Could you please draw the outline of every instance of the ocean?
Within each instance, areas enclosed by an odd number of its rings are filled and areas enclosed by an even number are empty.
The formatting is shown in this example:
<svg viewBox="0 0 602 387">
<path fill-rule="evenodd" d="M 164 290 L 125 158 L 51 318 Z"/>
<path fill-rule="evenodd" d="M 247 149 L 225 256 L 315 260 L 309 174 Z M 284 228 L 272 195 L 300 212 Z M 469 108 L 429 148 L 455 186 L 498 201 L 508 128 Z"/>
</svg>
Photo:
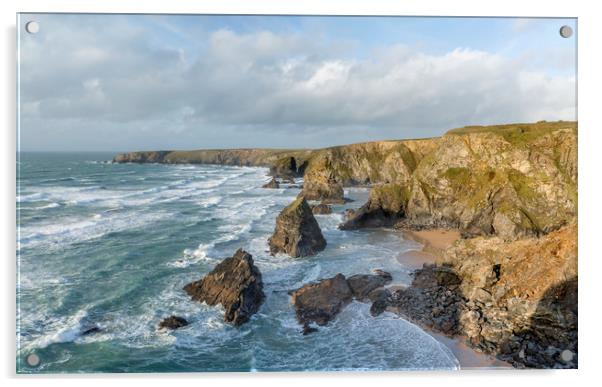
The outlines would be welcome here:
<svg viewBox="0 0 602 387">
<path fill-rule="evenodd" d="M 315 257 L 297 258 L 269 255 L 267 240 L 274 230 L 276 215 L 298 195 L 299 188 L 261 189 L 269 179 L 266 168 L 203 165 L 111 164 L 112 153 L 21 153 L 18 161 L 17 196 L 17 371 L 27 373 L 89 372 L 297 371 L 366 370 L 439 370 L 458 369 L 458 362 L 448 348 L 414 325 L 387 311 L 376 318 L 369 314 L 370 305 L 353 301 L 327 326 L 303 337 L 287 292 L 306 283 L 340 273 L 347 275 L 371 272 L 375 267 L 391 272 L 395 284 L 409 284 L 411 268 L 402 266 L 394 257 L 418 246 L 393 230 L 338 231 L 345 208 L 359 208 L 368 198 L 367 188 L 347 188 L 345 194 L 354 202 L 333 206 L 333 215 L 315 215 L 329 246 Z M 208 273 L 221 260 L 232 255 L 239 247 L 251 253 L 263 276 L 266 300 L 252 320 L 238 328 L 223 323 L 223 309 L 193 302 L 181 288 Z M 171 332 L 157 331 L 159 321 L 172 314 L 185 317 L 191 325 Z M 42 360 L 38 367 L 30 367 L 23 359 L 33 352 Z M 86 334 L 82 333 L 95 326 L 100 330 Z"/>
</svg>

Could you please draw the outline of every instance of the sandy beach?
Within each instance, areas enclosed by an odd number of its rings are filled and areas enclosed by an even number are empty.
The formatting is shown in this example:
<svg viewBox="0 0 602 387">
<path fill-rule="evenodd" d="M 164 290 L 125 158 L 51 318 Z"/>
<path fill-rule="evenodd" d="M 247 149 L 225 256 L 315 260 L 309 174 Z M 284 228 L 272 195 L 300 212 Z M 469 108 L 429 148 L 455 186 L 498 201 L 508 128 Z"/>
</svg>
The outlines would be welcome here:
<svg viewBox="0 0 602 387">
<path fill-rule="evenodd" d="M 424 246 L 419 250 L 412 250 L 401 253 L 397 256 L 397 260 L 402 264 L 417 268 L 421 268 L 425 263 L 430 264 L 435 263 L 451 245 L 460 238 L 460 234 L 458 230 L 444 229 L 433 229 L 420 231 L 406 230 L 401 230 L 404 237 L 419 243 Z M 513 368 L 509 363 L 499 360 L 494 357 L 474 350 L 465 343 L 465 338 L 461 336 L 454 337 L 450 337 L 432 331 L 423 327 L 423 329 L 437 340 L 448 347 L 459 361 L 461 369 L 481 369 L 485 368 L 506 369 L 511 369 Z"/>
<path fill-rule="evenodd" d="M 422 249 L 418 250 L 412 250 L 404 252 L 398 255 L 397 259 L 402 263 L 414 267 L 418 268 L 422 267 L 424 263 L 434 263 L 438 257 L 442 255 L 444 251 L 460 238 L 460 234 L 457 230 L 441 229 L 432 229 L 430 230 L 415 231 L 411 230 L 402 230 L 403 236 L 408 239 L 415 241 L 423 245 Z"/>
</svg>

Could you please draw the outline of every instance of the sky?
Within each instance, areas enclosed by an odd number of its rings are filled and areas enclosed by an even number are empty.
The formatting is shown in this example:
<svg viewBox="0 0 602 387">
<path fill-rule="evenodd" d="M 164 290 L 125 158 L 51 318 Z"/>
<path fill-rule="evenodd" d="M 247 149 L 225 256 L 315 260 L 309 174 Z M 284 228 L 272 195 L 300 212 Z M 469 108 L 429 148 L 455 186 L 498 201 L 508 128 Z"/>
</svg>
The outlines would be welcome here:
<svg viewBox="0 0 602 387">
<path fill-rule="evenodd" d="M 568 40 L 559 36 L 559 28 L 567 24 L 577 31 L 576 19 L 494 18 L 261 16 L 163 15 L 21 14 L 19 20 L 18 48 L 19 148 L 23 151 L 118 151 L 265 147 L 288 148 L 313 148 L 375 140 L 434 137 L 460 126 L 576 119 L 576 33 Z M 41 26 L 37 34 L 26 33 L 23 26 L 33 19 Z"/>
</svg>

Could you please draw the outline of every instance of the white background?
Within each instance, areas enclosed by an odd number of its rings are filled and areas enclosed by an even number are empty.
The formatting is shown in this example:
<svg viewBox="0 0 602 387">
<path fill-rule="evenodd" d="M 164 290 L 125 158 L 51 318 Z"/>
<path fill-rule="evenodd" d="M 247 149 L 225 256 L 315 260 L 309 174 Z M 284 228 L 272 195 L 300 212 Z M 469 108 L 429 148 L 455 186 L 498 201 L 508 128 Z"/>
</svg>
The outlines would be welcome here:
<svg viewBox="0 0 602 387">
<path fill-rule="evenodd" d="M 541 1 L 509 0 L 496 1 L 442 0 L 437 1 L 333 0 L 327 1 L 227 0 L 215 1 L 193 0 L 90 0 L 86 1 L 2 0 L 1 5 L 2 48 L 0 64 L 2 68 L 1 118 L 3 122 L 0 157 L 0 169 L 2 174 L 1 211 L 2 280 L 0 280 L 2 312 L 0 361 L 1 375 L 9 385 L 18 384 L 55 386 L 125 384 L 143 383 L 149 386 L 172 384 L 196 386 L 246 384 L 253 386 L 313 385 L 320 384 L 355 386 L 381 384 L 410 386 L 435 384 L 471 386 L 524 385 L 576 386 L 587 383 L 600 385 L 602 362 L 600 350 L 601 301 L 600 276 L 602 239 L 597 232 L 601 213 L 599 204 L 602 163 L 601 119 L 602 107 L 600 74 L 601 68 L 602 14 L 596 10 L 596 1 L 556 0 Z M 476 16 L 545 16 L 578 17 L 579 41 L 578 79 L 579 91 L 579 264 L 580 309 L 579 371 L 475 371 L 423 373 L 302 373 L 240 374 L 192 374 L 27 376 L 15 375 L 15 274 L 16 270 L 15 189 L 16 120 L 15 115 L 16 61 L 16 14 L 20 12 L 34 12 L 237 13 L 264 14 L 318 14 Z"/>
</svg>

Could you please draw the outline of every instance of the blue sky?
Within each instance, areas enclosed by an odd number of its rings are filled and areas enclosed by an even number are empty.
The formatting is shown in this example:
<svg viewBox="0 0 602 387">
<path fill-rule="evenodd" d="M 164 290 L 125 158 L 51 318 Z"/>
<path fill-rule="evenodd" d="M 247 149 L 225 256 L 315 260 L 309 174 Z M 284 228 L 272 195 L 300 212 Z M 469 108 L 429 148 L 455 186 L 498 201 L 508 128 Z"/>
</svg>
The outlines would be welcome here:
<svg viewBox="0 0 602 387">
<path fill-rule="evenodd" d="M 575 19 L 256 16 L 163 15 L 95 15 L 39 14 L 20 16 L 20 42 L 21 150 L 102 150 L 175 149 L 241 147 L 317 147 L 370 140 L 437 136 L 456 126 L 542 120 L 576 119 L 575 66 L 576 35 L 564 40 L 557 31 L 564 24 L 577 28 Z M 23 25 L 30 20 L 40 21 L 40 32 L 34 35 L 22 32 Z"/>
</svg>

